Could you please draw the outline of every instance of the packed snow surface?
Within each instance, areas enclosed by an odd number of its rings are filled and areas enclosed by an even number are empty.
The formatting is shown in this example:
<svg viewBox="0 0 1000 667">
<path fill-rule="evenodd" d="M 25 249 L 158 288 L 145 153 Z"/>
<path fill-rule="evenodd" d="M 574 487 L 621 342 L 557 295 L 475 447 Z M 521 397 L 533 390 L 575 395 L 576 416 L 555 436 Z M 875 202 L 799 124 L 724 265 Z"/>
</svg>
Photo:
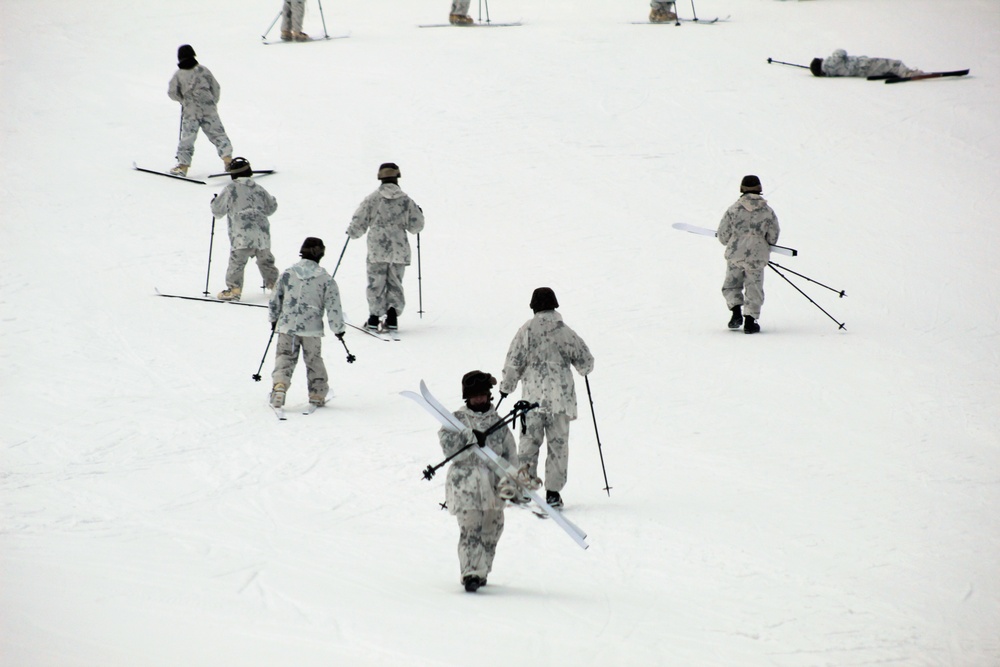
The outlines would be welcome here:
<svg viewBox="0 0 1000 667">
<path fill-rule="evenodd" d="M 645 0 L 493 0 L 489 18 L 525 24 L 506 28 L 417 28 L 447 19 L 448 0 L 307 2 L 306 32 L 349 37 L 306 44 L 260 44 L 279 1 L 4 0 L 0 6 L 1 261 L 0 662 L 6 667 L 432 666 L 995 667 L 1000 663 L 1000 278 L 997 202 L 1000 194 L 1000 3 L 990 0 L 704 0 L 676 5 L 683 18 L 731 17 L 714 25 L 634 25 L 649 14 Z M 260 181 L 280 202 L 272 221 L 273 248 L 282 269 L 292 264 L 306 235 L 325 239 L 348 314 L 355 325 L 366 317 L 364 242 L 346 243 L 345 228 L 384 160 L 400 164 L 402 186 L 425 210 L 419 262 L 409 268 L 398 344 L 348 330 L 347 351 L 330 335 L 323 342 L 334 394 L 330 405 L 307 417 L 304 367 L 297 368 L 283 423 L 266 406 L 273 347 L 254 383 L 270 334 L 265 309 L 158 298 L 221 291 L 229 247 L 224 220 L 212 221 L 208 203 L 225 179 L 194 185 L 135 171 L 173 167 L 179 108 L 165 96 L 178 46 L 186 42 L 222 84 L 220 113 L 238 154 L 275 173 Z M 531 290 L 553 287 L 565 319 L 589 344 L 597 363 L 589 379 L 598 430 L 580 377 L 580 419 L 573 423 L 565 515 L 588 532 L 591 548 L 582 551 L 551 522 L 511 510 L 488 586 L 472 596 L 459 585 L 456 520 L 441 509 L 444 474 L 425 482 L 420 471 L 441 459 L 436 422 L 398 392 L 417 389 L 421 378 L 449 408 L 461 405 L 460 377 L 473 368 L 500 374 L 508 342 L 526 318 Z M 748 173 L 758 174 L 795 258 L 774 256 L 808 298 L 770 271 L 759 336 L 727 331 L 721 244 L 670 228 L 675 221 L 715 228 Z M 855 79 L 823 79 L 768 59 L 805 64 L 838 48 L 935 71 L 971 67 L 971 76 L 892 85 Z M 221 172 L 221 162 L 204 135 L 196 145 L 191 177 Z M 266 303 L 251 262 L 244 301 Z M 599 432 L 611 492 L 606 492 L 595 433 Z"/>
</svg>

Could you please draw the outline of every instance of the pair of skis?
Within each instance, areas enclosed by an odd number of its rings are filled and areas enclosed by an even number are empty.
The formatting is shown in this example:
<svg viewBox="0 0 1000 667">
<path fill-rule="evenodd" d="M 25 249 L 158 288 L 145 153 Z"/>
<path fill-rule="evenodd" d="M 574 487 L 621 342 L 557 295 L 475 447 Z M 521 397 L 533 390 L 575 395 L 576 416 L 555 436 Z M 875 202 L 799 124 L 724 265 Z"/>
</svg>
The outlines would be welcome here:
<svg viewBox="0 0 1000 667">
<path fill-rule="evenodd" d="M 588 548 L 586 533 L 570 521 L 559 511 L 551 507 L 536 491 L 525 486 L 518 477 L 517 470 L 493 451 L 488 445 L 473 444 L 470 448 L 473 452 L 494 469 L 499 476 L 508 479 L 514 483 L 522 494 L 530 498 L 544 514 L 550 518 L 579 546 L 584 549 Z M 423 408 L 442 424 L 445 429 L 459 434 L 468 428 L 459 420 L 431 394 L 425 383 L 421 379 L 420 386 L 420 394 L 409 391 L 400 392 L 401 395 L 412 400 Z"/>
<path fill-rule="evenodd" d="M 269 404 L 269 406 L 275 414 L 279 421 L 283 421 L 287 420 L 287 415 L 284 407 L 277 408 Z M 319 406 L 310 403 L 301 410 L 301 414 L 305 416 L 313 414 Z"/>
<path fill-rule="evenodd" d="M 892 75 L 875 75 L 867 77 L 867 80 L 883 80 L 887 84 L 946 77 L 956 77 L 969 75 L 970 69 L 932 72 L 906 77 L 900 77 Z"/>
<path fill-rule="evenodd" d="M 730 15 L 723 17 L 715 17 L 710 19 L 690 18 L 683 18 L 679 17 L 674 21 L 667 21 L 655 22 L 647 20 L 645 21 L 632 21 L 629 23 L 640 25 L 670 25 L 679 26 L 682 22 L 686 22 L 704 25 L 709 25 L 730 20 Z"/>
<path fill-rule="evenodd" d="M 679 230 L 706 236 L 717 237 L 716 230 L 696 226 L 685 223 L 673 223 L 672 227 Z M 775 245 L 771 245 L 771 253 L 780 254 L 788 256 L 797 256 L 798 251 L 792 248 Z"/>
<path fill-rule="evenodd" d="M 162 176 L 195 184 L 206 185 L 207 181 L 197 179 L 181 175 L 162 171 L 154 170 L 138 166 L 136 162 L 133 162 L 133 169 L 142 172 Z M 271 169 L 265 170 L 253 170 L 253 176 L 266 175 L 276 173 Z M 214 178 L 231 175 L 227 172 L 211 174 L 207 178 Z"/>
<path fill-rule="evenodd" d="M 205 296 L 194 296 L 163 293 L 154 287 L 156 296 L 171 298 L 175 298 L 185 300 L 191 300 L 240 306 L 268 308 L 268 304 L 248 303 L 234 300 L 230 301 L 222 300 L 217 298 Z"/>
<path fill-rule="evenodd" d="M 397 329 L 380 328 L 375 330 L 345 322 L 348 326 L 365 334 L 384 342 L 400 342 L 398 331 Z"/>
</svg>

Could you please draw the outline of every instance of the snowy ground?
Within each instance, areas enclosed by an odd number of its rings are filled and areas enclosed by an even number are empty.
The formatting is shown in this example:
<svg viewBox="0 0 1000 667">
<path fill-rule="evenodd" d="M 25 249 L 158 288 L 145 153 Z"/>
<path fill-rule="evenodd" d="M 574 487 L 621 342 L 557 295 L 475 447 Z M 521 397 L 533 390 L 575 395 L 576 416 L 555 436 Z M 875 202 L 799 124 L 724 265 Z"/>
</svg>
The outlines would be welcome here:
<svg viewBox="0 0 1000 667">
<path fill-rule="evenodd" d="M 446 18 L 447 0 L 343 1 L 324 5 L 327 29 L 351 38 L 305 45 L 260 45 L 278 1 L 3 0 L 0 4 L 0 134 L 2 438 L 0 465 L 0 662 L 6 667 L 677 665 L 695 667 L 929 666 L 996 667 L 1000 662 L 1000 281 L 996 203 L 1000 188 L 1000 4 L 992 0 L 700 0 L 698 17 L 732 16 L 719 25 L 646 26 L 646 2 L 494 0 L 493 20 L 524 19 L 522 28 L 417 29 Z M 279 265 L 290 265 L 305 235 L 324 237 L 332 270 L 354 207 L 374 188 L 377 164 L 392 159 L 428 218 L 420 250 L 424 315 L 419 319 L 417 269 L 410 269 L 401 344 L 348 333 L 353 365 L 332 336 L 324 342 L 336 397 L 329 408 L 279 424 L 265 404 L 268 382 L 252 382 L 270 333 L 263 310 L 157 298 L 153 290 L 198 295 L 204 289 L 211 223 L 208 201 L 222 183 L 196 186 L 135 172 L 129 166 L 172 167 L 179 109 L 165 95 L 181 43 L 191 43 L 224 88 L 220 112 L 238 153 L 278 173 L 261 181 L 280 201 L 272 226 Z M 606 496 L 588 405 L 574 425 L 566 515 L 588 531 L 592 547 L 582 552 L 551 523 L 512 513 L 486 590 L 468 596 L 458 585 L 455 520 L 438 509 L 443 481 L 423 482 L 420 470 L 440 459 L 433 420 L 397 393 L 425 381 L 448 406 L 459 406 L 461 373 L 478 367 L 498 374 L 511 336 L 530 315 L 528 296 L 540 284 L 556 289 L 565 318 L 589 343 L 598 361 L 591 382 L 612 496 Z M 802 254 L 778 262 L 848 294 L 845 298 L 796 278 L 799 286 L 847 327 L 845 332 L 775 274 L 768 274 L 761 336 L 727 332 L 721 245 L 669 228 L 674 221 L 715 227 L 746 173 L 757 173 L 783 227 L 782 241 Z M 891 86 L 859 80 L 821 80 L 766 58 L 805 63 L 836 49 L 897 58 L 925 70 L 972 67 L 972 77 Z M 365 317 L 363 245 L 351 244 L 337 275 L 349 315 Z M 210 290 L 221 290 L 227 246 L 222 223 L 216 229 Z M 221 165 L 204 136 L 198 140 L 192 176 L 218 172 Z M 323 33 L 317 3 L 309 1 L 306 30 Z M 288 404 L 307 400 L 300 367 Z M 248 301 L 265 299 L 249 266 Z"/>
</svg>

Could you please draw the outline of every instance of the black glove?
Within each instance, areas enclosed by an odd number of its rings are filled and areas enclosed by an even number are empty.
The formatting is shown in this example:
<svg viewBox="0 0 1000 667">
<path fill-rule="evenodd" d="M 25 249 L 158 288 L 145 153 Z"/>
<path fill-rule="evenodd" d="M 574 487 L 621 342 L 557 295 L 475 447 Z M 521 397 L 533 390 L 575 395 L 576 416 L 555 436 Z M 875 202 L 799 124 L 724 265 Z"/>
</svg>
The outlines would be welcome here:
<svg viewBox="0 0 1000 667">
<path fill-rule="evenodd" d="M 345 333 L 346 332 L 341 332 L 336 334 L 335 335 L 335 336 L 338 340 L 343 341 Z"/>
<path fill-rule="evenodd" d="M 487 437 L 485 433 L 477 430 L 472 430 L 476 438 L 477 444 L 481 447 L 485 446 Z"/>
<path fill-rule="evenodd" d="M 276 326 L 277 322 L 276 321 L 272 321 L 271 324 L 271 331 L 274 332 L 276 331 Z"/>
</svg>

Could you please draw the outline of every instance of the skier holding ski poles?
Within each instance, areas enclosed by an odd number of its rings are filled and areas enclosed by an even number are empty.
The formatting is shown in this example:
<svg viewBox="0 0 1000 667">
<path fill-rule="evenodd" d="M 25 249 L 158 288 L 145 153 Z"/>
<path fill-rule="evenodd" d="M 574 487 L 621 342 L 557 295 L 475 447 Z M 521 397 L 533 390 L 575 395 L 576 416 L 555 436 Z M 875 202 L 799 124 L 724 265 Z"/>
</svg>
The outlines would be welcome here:
<svg viewBox="0 0 1000 667">
<path fill-rule="evenodd" d="M 743 327 L 744 333 L 753 334 L 760 331 L 758 321 L 764 298 L 763 286 L 764 270 L 768 263 L 772 245 L 777 242 L 780 231 L 776 215 L 762 196 L 761 180 L 755 175 L 747 175 L 742 179 L 740 187 L 741 196 L 724 214 L 717 231 L 717 238 L 726 247 L 725 254 L 727 269 L 722 291 L 727 307 L 733 313 L 727 327 L 734 330 Z"/>
<path fill-rule="evenodd" d="M 215 146 L 218 154 L 228 170 L 232 157 L 233 147 L 220 119 L 217 108 L 221 92 L 220 86 L 209 69 L 198 63 L 194 49 L 186 44 L 177 48 L 178 70 L 171 79 L 168 86 L 168 97 L 181 104 L 181 119 L 177 152 L 177 165 L 168 173 L 185 177 L 192 162 L 194 144 L 200 128 Z"/>
<path fill-rule="evenodd" d="M 484 432 L 501 420 L 492 404 L 491 388 L 498 382 L 492 375 L 475 369 L 462 377 L 462 395 L 466 405 L 454 412 L 454 416 L 468 427 L 467 431 L 457 432 L 443 428 L 439 432 L 440 445 L 447 458 L 466 447 L 466 450 L 453 458 L 447 474 L 446 489 L 446 506 L 458 521 L 460 532 L 458 548 L 462 584 L 469 593 L 486 584 L 493 562 L 497 544 L 504 528 L 504 514 L 505 500 L 512 499 L 518 494 L 516 485 L 506 477 L 501 479 L 489 464 L 466 446 L 475 441 L 474 431 Z M 510 429 L 503 427 L 488 435 L 483 442 L 509 463 L 516 466 L 516 447 Z"/>
</svg>

